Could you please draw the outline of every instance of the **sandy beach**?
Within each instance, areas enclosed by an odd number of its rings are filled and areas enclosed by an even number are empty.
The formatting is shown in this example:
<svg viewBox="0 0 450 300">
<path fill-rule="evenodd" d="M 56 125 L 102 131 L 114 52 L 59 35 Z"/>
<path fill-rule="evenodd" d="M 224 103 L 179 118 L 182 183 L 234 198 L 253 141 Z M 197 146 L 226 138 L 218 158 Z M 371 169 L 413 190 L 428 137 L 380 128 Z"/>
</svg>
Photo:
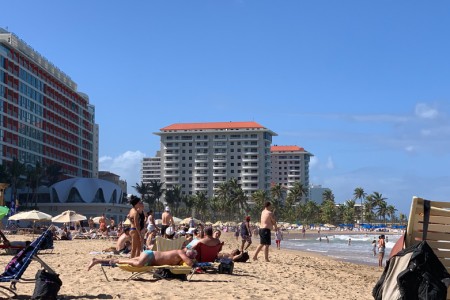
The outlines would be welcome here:
<svg viewBox="0 0 450 300">
<path fill-rule="evenodd" d="M 114 245 L 114 241 L 102 240 L 83 240 L 77 239 L 70 241 L 55 241 L 53 253 L 41 253 L 40 257 L 59 274 L 63 284 L 59 293 L 59 299 L 253 299 L 373 299 L 370 292 L 383 271 L 377 267 L 336 261 L 326 257 L 297 251 L 277 250 L 273 242 L 270 253 L 271 262 L 265 262 L 261 252 L 259 260 L 245 263 L 235 263 L 234 275 L 216 274 L 195 274 L 189 282 L 176 280 L 155 280 L 150 273 L 137 280 L 126 281 L 130 274 L 117 268 L 105 268 L 111 282 L 106 281 L 99 265 L 88 272 L 87 267 L 93 257 L 106 258 L 111 256 L 103 254 L 91 254 L 91 252 L 99 252 Z M 30 299 L 34 289 L 34 283 L 17 283 L 18 299 Z M 224 252 L 236 248 L 238 244 L 231 233 L 223 233 L 221 239 L 225 241 Z M 32 262 L 24 274 L 23 278 L 33 278 L 39 267 L 38 262 Z M 8 235 L 9 240 L 30 240 L 32 236 Z M 3 267 L 9 262 L 12 256 L 1 253 L 0 262 Z M 254 244 L 249 248 L 251 257 L 259 241 L 254 238 Z"/>
</svg>

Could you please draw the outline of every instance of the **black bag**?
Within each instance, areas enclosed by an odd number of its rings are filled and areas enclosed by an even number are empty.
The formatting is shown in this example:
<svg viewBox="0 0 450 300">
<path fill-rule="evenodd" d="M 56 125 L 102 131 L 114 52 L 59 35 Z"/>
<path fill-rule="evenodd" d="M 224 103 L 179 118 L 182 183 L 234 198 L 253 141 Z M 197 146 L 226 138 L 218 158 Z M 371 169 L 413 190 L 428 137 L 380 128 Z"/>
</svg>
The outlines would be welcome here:
<svg viewBox="0 0 450 300">
<path fill-rule="evenodd" d="M 31 299 L 52 300 L 57 300 L 57 295 L 62 285 L 62 281 L 60 279 L 58 274 L 49 272 L 44 269 L 42 269 L 37 272 L 35 277 L 36 281 L 35 288 Z"/>
<path fill-rule="evenodd" d="M 236 259 L 235 262 L 247 262 L 249 259 L 250 258 L 248 253 L 249 252 L 245 251 L 240 258 Z"/>
<path fill-rule="evenodd" d="M 372 294 L 375 300 L 388 299 L 414 300 L 416 299 L 431 300 L 446 299 L 447 295 L 447 287 L 442 280 L 450 278 L 450 275 L 445 268 L 426 241 L 423 241 L 418 244 L 413 245 L 399 252 L 387 261 L 383 274 L 373 289 Z"/>
<path fill-rule="evenodd" d="M 173 273 L 168 269 L 161 268 L 154 271 L 153 276 L 153 278 L 160 279 L 177 279 L 182 281 L 186 281 L 187 279 L 187 275 L 185 274 L 175 274 Z"/>
<path fill-rule="evenodd" d="M 234 266 L 234 262 L 230 259 L 221 259 L 220 262 L 218 269 L 218 273 L 223 274 L 232 274 L 233 272 Z"/>
</svg>

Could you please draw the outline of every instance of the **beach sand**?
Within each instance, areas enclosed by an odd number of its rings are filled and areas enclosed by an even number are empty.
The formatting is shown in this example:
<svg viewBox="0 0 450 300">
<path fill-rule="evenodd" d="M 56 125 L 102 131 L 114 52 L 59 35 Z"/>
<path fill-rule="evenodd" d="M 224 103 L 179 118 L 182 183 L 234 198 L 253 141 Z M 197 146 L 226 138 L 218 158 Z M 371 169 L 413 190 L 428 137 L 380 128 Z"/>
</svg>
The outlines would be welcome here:
<svg viewBox="0 0 450 300">
<path fill-rule="evenodd" d="M 106 258 L 111 256 L 103 254 L 89 254 L 93 252 L 99 252 L 114 245 L 114 241 L 102 240 L 76 240 L 68 241 L 55 241 L 53 253 L 41 253 L 40 257 L 59 274 L 63 284 L 59 293 L 59 299 L 222 299 L 373 299 L 371 291 L 383 271 L 377 267 L 336 261 L 326 257 L 302 252 L 276 249 L 274 241 L 270 249 L 269 257 L 272 262 L 265 262 L 262 251 L 258 260 L 245 263 L 235 263 L 233 275 L 219 274 L 195 274 L 190 282 L 175 280 L 155 280 L 151 274 L 142 276 L 139 280 L 126 281 L 130 274 L 117 268 L 105 268 L 111 282 L 105 279 L 100 266 L 95 266 L 88 272 L 87 267 L 92 258 Z M 18 299 L 30 299 L 34 289 L 34 284 L 26 283 L 17 283 Z M 231 233 L 223 233 L 221 239 L 225 241 L 224 252 L 237 248 L 238 243 Z M 23 278 L 33 278 L 40 265 L 33 261 L 24 274 Z M 30 240 L 32 236 L 8 235 L 9 240 Z M 0 265 L 5 266 L 13 256 L 3 254 L 0 257 Z M 255 238 L 249 250 L 251 258 L 259 241 Z"/>
</svg>

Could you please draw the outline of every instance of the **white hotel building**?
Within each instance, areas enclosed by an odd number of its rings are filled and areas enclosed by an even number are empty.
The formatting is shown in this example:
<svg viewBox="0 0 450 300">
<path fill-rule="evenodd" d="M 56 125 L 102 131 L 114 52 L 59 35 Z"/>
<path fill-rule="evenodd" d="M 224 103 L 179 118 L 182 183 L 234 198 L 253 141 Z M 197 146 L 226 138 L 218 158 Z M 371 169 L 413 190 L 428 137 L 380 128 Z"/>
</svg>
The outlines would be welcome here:
<svg viewBox="0 0 450 300">
<path fill-rule="evenodd" d="M 182 193 L 186 195 L 194 194 L 198 191 L 205 192 L 208 197 L 213 196 L 216 188 L 221 184 L 232 178 L 236 178 L 244 191 L 248 195 L 258 190 L 269 190 L 271 181 L 271 156 L 270 150 L 273 136 L 278 134 L 255 122 L 213 122 L 211 123 L 198 123 L 172 124 L 153 134 L 160 135 L 161 175 L 161 181 L 165 183 L 164 189 L 170 189 L 177 185 L 182 188 Z"/>
</svg>

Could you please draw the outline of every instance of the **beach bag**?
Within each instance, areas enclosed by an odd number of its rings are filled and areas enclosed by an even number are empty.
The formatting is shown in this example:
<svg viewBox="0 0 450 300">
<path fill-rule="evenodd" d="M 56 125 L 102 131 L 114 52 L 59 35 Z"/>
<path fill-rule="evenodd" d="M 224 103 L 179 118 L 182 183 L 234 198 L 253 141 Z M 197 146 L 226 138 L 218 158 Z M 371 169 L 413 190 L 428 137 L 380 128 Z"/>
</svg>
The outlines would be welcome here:
<svg viewBox="0 0 450 300">
<path fill-rule="evenodd" d="M 444 282 L 450 279 L 450 275 L 445 268 L 426 241 L 423 241 L 418 244 L 409 247 L 402 250 L 390 258 L 387 262 L 381 277 L 373 289 L 372 294 L 375 300 L 387 299 L 391 300 L 395 299 L 408 300 L 413 300 L 417 299 L 430 300 L 446 299 L 447 295 L 447 286 Z"/>
<path fill-rule="evenodd" d="M 220 260 L 219 261 L 218 273 L 220 274 L 233 274 L 234 264 L 234 262 L 230 259 L 224 258 Z"/>
<path fill-rule="evenodd" d="M 241 257 L 235 260 L 235 262 L 247 262 L 249 259 L 250 258 L 248 252 L 244 252 Z"/>
<path fill-rule="evenodd" d="M 153 276 L 153 278 L 160 279 L 177 279 L 183 281 L 187 281 L 187 274 L 175 274 L 173 273 L 168 269 L 161 268 L 154 271 Z"/>
<path fill-rule="evenodd" d="M 35 277 L 36 281 L 35 288 L 31 299 L 38 300 L 36 299 L 45 300 L 57 300 L 57 295 L 62 285 L 62 281 L 60 279 L 58 274 L 48 272 L 44 269 L 42 269 L 37 272 Z"/>
</svg>

